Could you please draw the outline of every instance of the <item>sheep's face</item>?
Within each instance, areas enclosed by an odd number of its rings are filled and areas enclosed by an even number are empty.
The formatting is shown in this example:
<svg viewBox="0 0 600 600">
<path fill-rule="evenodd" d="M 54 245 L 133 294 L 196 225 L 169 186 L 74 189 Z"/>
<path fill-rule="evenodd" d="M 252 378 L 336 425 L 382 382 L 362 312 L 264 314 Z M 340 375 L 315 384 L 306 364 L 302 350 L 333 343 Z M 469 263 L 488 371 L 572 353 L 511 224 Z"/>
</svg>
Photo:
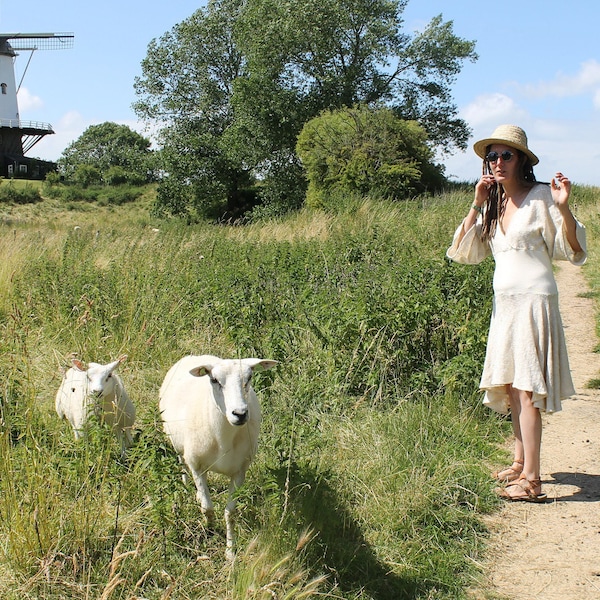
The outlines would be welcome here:
<svg viewBox="0 0 600 600">
<path fill-rule="evenodd" d="M 88 392 L 92 395 L 99 397 L 103 396 L 107 396 L 113 393 L 114 389 L 114 383 L 113 372 L 114 368 L 110 369 L 110 365 L 106 366 L 90 363 L 89 367 L 86 373 L 88 382 Z"/>
<path fill-rule="evenodd" d="M 122 356 L 120 359 L 106 365 L 102 365 L 97 363 L 89 363 L 86 368 L 80 361 L 73 361 L 74 367 L 80 371 L 85 372 L 86 376 L 86 390 L 89 395 L 97 397 L 103 397 L 111 395 L 114 391 L 115 387 L 115 382 L 113 373 L 115 370 L 124 359 Z"/>
<path fill-rule="evenodd" d="M 255 369 L 270 369 L 278 363 L 271 360 L 254 358 L 236 359 L 219 359 L 215 357 L 209 357 L 210 361 L 193 368 L 188 372 L 195 377 L 207 377 L 211 387 L 214 400 L 219 410 L 226 418 L 231 425 L 238 426 L 244 425 L 250 417 L 249 412 L 248 400 L 253 391 L 251 385 L 251 379 Z"/>
<path fill-rule="evenodd" d="M 238 426 L 244 425 L 248 420 L 249 415 L 248 402 L 248 397 L 251 387 L 252 369 L 243 365 L 240 361 L 232 361 L 228 365 L 221 363 L 215 366 L 207 373 L 213 393 L 216 404 L 220 411 L 226 418 L 231 425 Z"/>
</svg>

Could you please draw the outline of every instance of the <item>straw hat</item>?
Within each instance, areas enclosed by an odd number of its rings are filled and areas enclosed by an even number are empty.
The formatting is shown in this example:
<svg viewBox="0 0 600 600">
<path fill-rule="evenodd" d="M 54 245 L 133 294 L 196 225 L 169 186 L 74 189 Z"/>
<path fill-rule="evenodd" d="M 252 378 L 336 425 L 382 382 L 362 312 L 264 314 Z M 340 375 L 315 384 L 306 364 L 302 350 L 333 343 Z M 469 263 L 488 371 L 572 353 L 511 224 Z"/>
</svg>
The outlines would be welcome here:
<svg viewBox="0 0 600 600">
<path fill-rule="evenodd" d="M 484 159 L 486 155 L 486 149 L 489 145 L 496 144 L 503 144 L 521 151 L 527 155 L 531 161 L 531 165 L 535 165 L 540 161 L 534 153 L 530 151 L 527 145 L 527 137 L 525 131 L 520 127 L 512 125 L 500 125 L 494 131 L 490 137 L 476 142 L 473 147 L 476 154 L 480 157 Z"/>
</svg>

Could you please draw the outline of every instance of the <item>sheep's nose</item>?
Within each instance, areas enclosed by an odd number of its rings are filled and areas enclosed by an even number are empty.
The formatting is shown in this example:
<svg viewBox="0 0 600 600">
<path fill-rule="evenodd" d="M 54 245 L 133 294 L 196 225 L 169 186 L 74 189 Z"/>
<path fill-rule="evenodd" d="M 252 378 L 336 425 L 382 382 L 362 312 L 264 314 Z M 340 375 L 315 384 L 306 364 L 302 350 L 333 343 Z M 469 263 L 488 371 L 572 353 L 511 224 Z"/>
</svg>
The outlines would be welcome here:
<svg viewBox="0 0 600 600">
<path fill-rule="evenodd" d="M 233 410 L 232 412 L 235 422 L 236 425 L 242 425 L 247 422 L 248 416 L 248 410 Z"/>
</svg>

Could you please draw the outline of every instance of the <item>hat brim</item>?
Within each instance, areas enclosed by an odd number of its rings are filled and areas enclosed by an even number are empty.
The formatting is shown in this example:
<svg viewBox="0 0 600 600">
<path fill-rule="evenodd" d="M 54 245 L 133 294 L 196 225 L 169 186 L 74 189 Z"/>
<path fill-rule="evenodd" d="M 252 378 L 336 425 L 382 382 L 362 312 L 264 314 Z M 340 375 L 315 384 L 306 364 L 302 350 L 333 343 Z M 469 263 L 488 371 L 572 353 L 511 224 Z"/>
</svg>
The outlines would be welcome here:
<svg viewBox="0 0 600 600">
<path fill-rule="evenodd" d="M 493 144 L 502 144 L 516 149 L 522 152 L 529 157 L 532 165 L 535 165 L 539 163 L 538 157 L 526 147 L 516 143 L 504 139 L 496 138 L 486 138 L 475 143 L 473 147 L 474 151 L 480 158 L 485 159 L 487 147 Z"/>
</svg>

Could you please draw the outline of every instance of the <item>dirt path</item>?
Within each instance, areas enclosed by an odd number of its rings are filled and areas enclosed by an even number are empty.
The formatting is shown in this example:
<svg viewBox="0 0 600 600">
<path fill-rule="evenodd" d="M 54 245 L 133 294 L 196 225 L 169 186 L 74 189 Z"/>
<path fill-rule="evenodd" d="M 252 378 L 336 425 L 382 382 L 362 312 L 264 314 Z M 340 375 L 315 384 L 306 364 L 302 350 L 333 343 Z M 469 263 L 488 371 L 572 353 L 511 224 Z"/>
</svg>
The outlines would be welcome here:
<svg viewBox="0 0 600 600">
<path fill-rule="evenodd" d="M 487 591 L 475 597 L 529 600 L 596 600 L 600 598 L 600 391 L 586 388 L 589 381 L 600 377 L 600 355 L 592 352 L 597 343 L 593 301 L 579 295 L 589 289 L 580 269 L 567 263 L 561 263 L 557 276 L 561 309 L 569 353 L 570 363 L 577 395 L 563 404 L 563 411 L 544 418 L 541 471 L 544 488 L 550 499 L 547 504 L 507 503 L 491 525 L 493 532 L 491 559 L 486 566 L 488 576 Z"/>
</svg>

